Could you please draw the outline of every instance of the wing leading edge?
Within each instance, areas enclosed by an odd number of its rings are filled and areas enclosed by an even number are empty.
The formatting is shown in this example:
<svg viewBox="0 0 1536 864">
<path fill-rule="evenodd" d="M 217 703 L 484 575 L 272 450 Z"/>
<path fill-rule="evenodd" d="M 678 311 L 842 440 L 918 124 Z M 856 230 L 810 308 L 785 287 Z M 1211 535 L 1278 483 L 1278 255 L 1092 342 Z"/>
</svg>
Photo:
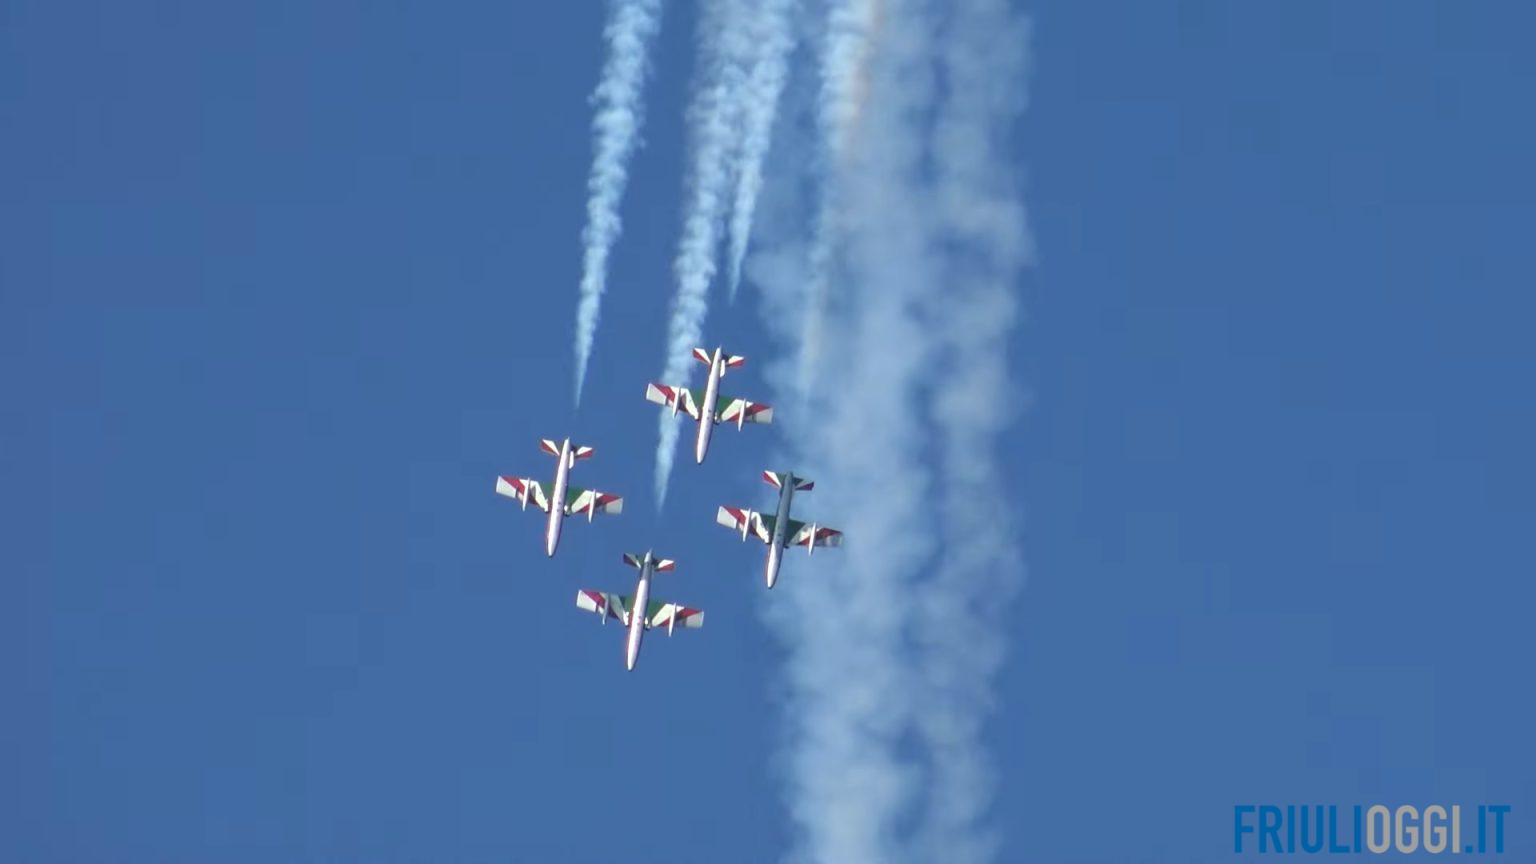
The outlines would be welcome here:
<svg viewBox="0 0 1536 864">
<path fill-rule="evenodd" d="M 786 546 L 825 547 L 836 547 L 841 545 L 843 535 L 841 531 L 813 524 L 809 524 L 790 519 L 786 527 Z"/>
<path fill-rule="evenodd" d="M 700 413 L 698 405 L 699 397 L 687 388 L 651 383 L 647 385 L 646 398 L 650 402 L 664 406 L 676 413 L 680 411 L 695 420 L 699 419 Z"/>
<path fill-rule="evenodd" d="M 587 515 L 589 520 L 597 513 L 615 515 L 622 512 L 623 500 L 621 496 L 610 493 L 567 486 L 565 509 L 566 515 Z"/>
<path fill-rule="evenodd" d="M 774 518 L 749 509 L 720 506 L 717 512 L 717 523 L 741 533 L 743 541 L 750 533 L 765 544 L 771 542 L 774 523 Z"/>
<path fill-rule="evenodd" d="M 530 478 L 523 478 L 508 476 L 498 476 L 496 486 L 496 493 L 518 501 L 526 508 L 530 500 L 541 510 L 547 513 L 550 505 L 548 498 L 539 482 Z"/>
</svg>

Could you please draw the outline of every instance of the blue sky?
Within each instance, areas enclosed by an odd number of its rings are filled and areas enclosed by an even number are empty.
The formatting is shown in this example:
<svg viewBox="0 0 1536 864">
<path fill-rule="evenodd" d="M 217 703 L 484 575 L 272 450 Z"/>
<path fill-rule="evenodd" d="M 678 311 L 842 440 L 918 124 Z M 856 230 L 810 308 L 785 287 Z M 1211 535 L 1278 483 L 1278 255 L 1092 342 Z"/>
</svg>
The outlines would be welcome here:
<svg viewBox="0 0 1536 864">
<path fill-rule="evenodd" d="M 668 7 L 583 409 L 570 407 L 570 340 L 602 10 L 590 3 L 532 15 L 495 3 L 228 7 L 21 2 L 0 29 L 0 381 L 0 460 L 8 598 L 2 605 L 0 853 L 25 861 L 606 861 L 629 841 L 641 860 L 773 860 L 792 843 L 781 794 L 777 653 L 760 619 L 759 553 L 709 525 L 715 504 L 752 498 L 772 431 L 721 434 L 704 469 L 681 463 L 663 515 L 649 499 L 655 420 L 640 387 L 660 366 L 685 152 L 682 117 L 693 54 L 692 6 Z M 1021 287 L 1028 314 L 1012 356 L 1033 403 L 1005 445 L 1006 482 L 1023 513 L 1029 580 L 1015 607 L 990 742 L 1003 778 L 994 807 L 1006 861 L 1230 860 L 1231 805 L 1248 801 L 1512 803 L 1511 858 L 1536 850 L 1529 575 L 1536 412 L 1529 330 L 1535 129 L 1520 109 L 1536 74 L 1523 40 L 1532 16 L 1513 4 L 1077 4 L 1035 3 L 1031 98 L 1017 153 L 1039 261 Z M 548 472 L 535 439 L 568 435 L 599 450 L 579 481 L 627 495 L 626 513 L 600 526 L 572 525 L 555 562 L 543 559 L 538 521 L 490 493 L 494 474 Z M 681 563 L 657 594 L 708 610 L 706 629 L 648 643 L 638 672 L 623 672 L 619 633 L 572 609 L 575 588 L 629 589 L 618 553 L 653 547 Z M 737 354 L 766 352 L 750 285 L 734 308 L 717 302 L 707 328 Z M 765 387 L 755 364 L 737 387 Z"/>
</svg>

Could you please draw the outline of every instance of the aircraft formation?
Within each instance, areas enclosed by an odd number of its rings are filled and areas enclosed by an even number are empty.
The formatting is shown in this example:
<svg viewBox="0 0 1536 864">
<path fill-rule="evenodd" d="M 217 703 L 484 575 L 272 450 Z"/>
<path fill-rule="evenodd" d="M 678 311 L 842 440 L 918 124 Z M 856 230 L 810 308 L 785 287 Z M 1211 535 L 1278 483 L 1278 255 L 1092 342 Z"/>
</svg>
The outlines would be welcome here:
<svg viewBox="0 0 1536 864">
<path fill-rule="evenodd" d="M 566 517 L 585 517 L 590 524 L 597 514 L 617 515 L 622 511 L 623 499 L 615 494 L 570 485 L 570 473 L 578 461 L 593 457 L 593 447 L 574 445 L 568 438 L 558 443 L 547 438 L 539 442 L 542 450 L 556 459 L 555 473 L 548 490 L 536 479 L 504 475 L 497 477 L 496 493 L 518 501 L 525 511 L 530 501 L 547 516 L 544 540 L 547 557 L 555 556 Z M 604 624 L 611 618 L 625 626 L 625 669 L 634 670 L 645 631 L 664 626 L 669 636 L 676 628 L 695 629 L 703 626 L 703 610 L 650 598 L 651 583 L 655 573 L 675 571 L 676 562 L 647 552 L 641 555 L 625 553 L 622 561 L 640 573 L 633 593 L 626 596 L 581 588 L 574 601 L 579 609 L 598 614 Z M 692 356 L 710 368 L 702 390 L 678 385 L 649 383 L 645 398 L 677 415 L 682 412 L 698 424 L 695 442 L 695 463 L 704 463 L 714 426 L 724 423 L 743 429 L 746 423 L 771 424 L 773 413 L 771 406 L 720 394 L 719 385 L 729 369 L 740 367 L 747 358 L 727 354 L 719 347 L 712 353 L 696 347 Z M 739 532 L 744 543 L 750 534 L 767 546 L 764 580 L 770 590 L 776 584 L 785 548 L 804 546 L 809 554 L 817 547 L 840 546 L 842 532 L 817 524 L 790 519 L 791 501 L 796 491 L 810 491 L 815 484 L 792 472 L 763 471 L 762 479 L 779 490 L 778 504 L 773 516 L 743 508 L 720 506 L 716 522 Z"/>
</svg>

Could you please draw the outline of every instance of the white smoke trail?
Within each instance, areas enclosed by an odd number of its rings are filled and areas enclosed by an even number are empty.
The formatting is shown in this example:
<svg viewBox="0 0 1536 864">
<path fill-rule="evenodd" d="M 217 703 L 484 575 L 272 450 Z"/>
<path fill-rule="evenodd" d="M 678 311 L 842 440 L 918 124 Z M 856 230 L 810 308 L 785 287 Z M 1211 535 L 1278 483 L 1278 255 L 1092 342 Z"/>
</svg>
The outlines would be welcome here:
<svg viewBox="0 0 1536 864">
<path fill-rule="evenodd" d="M 814 379 L 812 372 L 819 364 L 822 350 L 824 307 L 829 286 L 832 250 L 837 243 L 838 224 L 833 204 L 837 199 L 840 170 L 858 130 L 862 109 L 868 96 L 870 48 L 883 13 L 882 0 L 833 0 L 829 9 L 821 54 L 821 76 L 816 121 L 821 137 L 820 170 L 821 200 L 814 218 L 805 302 L 796 312 L 802 327 L 799 351 L 799 378 L 796 385 L 802 411 Z"/>
<path fill-rule="evenodd" d="M 743 99 L 744 121 L 734 197 L 731 211 L 728 262 L 729 297 L 734 302 L 740 281 L 742 264 L 750 238 L 754 213 L 763 182 L 763 164 L 768 152 L 781 94 L 788 74 L 788 57 L 795 44 L 792 16 L 797 4 L 792 0 L 762 0 L 751 22 L 751 42 L 755 51 Z"/>
<path fill-rule="evenodd" d="M 587 222 L 582 235 L 584 250 L 577 313 L 575 349 L 576 359 L 575 402 L 579 404 L 606 287 L 608 258 L 622 228 L 618 208 L 627 184 L 629 161 L 638 141 L 643 118 L 641 91 L 646 73 L 648 47 L 659 29 L 661 0 L 612 0 L 604 33 L 608 55 L 593 99 L 597 106 L 593 121 L 594 155 L 588 182 Z"/>
<path fill-rule="evenodd" d="M 1027 28 L 1004 0 L 971 0 L 955 6 L 936 58 L 946 86 L 932 136 L 936 240 L 946 251 L 945 290 L 930 307 L 945 357 L 934 405 L 942 455 L 941 514 L 946 550 L 920 600 L 924 612 L 914 624 L 925 696 L 917 728 L 930 754 L 930 803 L 918 840 L 920 853 L 929 860 L 984 861 L 994 857 L 995 839 L 980 827 L 995 785 L 981 738 L 983 721 L 993 704 L 991 690 L 1007 644 L 1001 618 L 1022 582 L 1023 562 L 1000 473 L 996 447 L 1006 426 L 1017 417 L 1017 394 L 1008 382 L 1007 343 L 1018 314 L 1015 294 L 1020 273 L 1032 254 L 1024 209 L 1018 195 L 1009 134 L 1025 106 Z M 963 633 L 945 620 L 969 621 Z"/>
<path fill-rule="evenodd" d="M 868 92 L 857 114 L 858 153 L 834 161 L 825 208 L 833 233 L 814 225 L 802 268 L 772 252 L 754 257 L 754 281 L 763 286 L 765 323 L 790 353 L 803 348 L 807 332 L 783 321 L 807 296 L 802 271 L 819 267 L 839 288 L 825 299 L 821 325 L 837 355 L 819 358 L 810 372 L 835 384 L 835 393 L 809 393 L 807 415 L 783 424 L 798 470 L 818 481 L 815 497 L 797 500 L 797 518 L 817 517 L 847 530 L 847 545 L 811 563 L 791 560 L 764 614 L 785 649 L 789 810 L 802 831 L 796 860 L 839 862 L 985 862 L 995 856 L 995 835 L 984 823 L 994 783 L 981 737 L 1006 640 L 999 621 L 1022 581 L 1021 556 L 995 450 L 1017 396 L 1008 381 L 1006 349 L 1016 315 L 1016 282 L 1029 256 L 1028 235 L 1007 142 L 1022 107 L 1025 35 L 1021 20 L 1002 0 L 891 0 L 865 64 Z M 772 376 L 780 398 L 799 394 L 801 376 L 790 366 Z M 815 260 L 818 236 L 830 237 L 822 263 Z M 824 137 L 820 146 L 836 152 L 840 140 Z"/>
<path fill-rule="evenodd" d="M 751 54 L 747 4 L 754 0 L 704 0 L 699 20 L 700 55 L 688 115 L 691 157 L 681 236 L 673 264 L 676 286 L 667 333 L 666 358 L 661 380 L 670 385 L 686 385 L 692 349 L 699 345 L 708 308 L 707 291 L 717 269 L 716 256 L 731 173 L 730 164 L 740 120 L 740 101 L 746 78 L 746 59 Z M 656 460 L 655 491 L 658 503 L 664 502 L 679 433 L 678 420 L 668 412 L 661 412 Z M 714 406 L 700 406 L 701 410 L 712 410 Z"/>
<path fill-rule="evenodd" d="M 818 121 L 825 148 L 829 150 L 834 165 L 846 155 L 868 96 L 871 43 L 883 14 L 883 0 L 834 0 L 829 10 L 822 57 L 822 74 Z"/>
</svg>

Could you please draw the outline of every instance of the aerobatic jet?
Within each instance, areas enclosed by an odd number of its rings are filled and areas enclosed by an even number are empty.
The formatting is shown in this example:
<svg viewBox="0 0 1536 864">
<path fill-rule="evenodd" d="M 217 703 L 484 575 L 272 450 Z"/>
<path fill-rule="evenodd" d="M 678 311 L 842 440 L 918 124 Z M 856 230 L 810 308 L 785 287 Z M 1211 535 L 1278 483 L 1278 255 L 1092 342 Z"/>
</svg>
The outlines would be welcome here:
<svg viewBox="0 0 1536 864">
<path fill-rule="evenodd" d="M 644 631 L 658 627 L 665 627 L 670 637 L 675 627 L 702 628 L 704 614 L 701 610 L 649 599 L 651 577 L 657 572 L 672 571 L 675 567 L 675 561 L 655 558 L 649 550 L 643 557 L 625 553 L 622 561 L 640 571 L 634 595 L 619 595 L 583 589 L 578 591 L 575 604 L 581 609 L 599 614 L 603 623 L 612 618 L 627 626 L 625 653 L 626 670 L 633 670 L 636 664 Z"/>
<path fill-rule="evenodd" d="M 539 482 L 528 478 L 501 476 L 497 478 L 496 493 L 519 501 L 525 511 L 530 499 L 548 515 L 545 537 L 547 555 L 553 557 L 560 538 L 562 522 L 565 516 L 585 514 L 589 523 L 596 513 L 617 514 L 622 511 L 622 498 L 614 494 L 570 486 L 568 482 L 569 472 L 577 460 L 590 458 L 594 451 L 592 447 L 571 445 L 569 438 L 558 444 L 548 439 L 541 440 L 541 450 L 557 458 L 557 466 L 551 491 L 547 494 Z"/>
<path fill-rule="evenodd" d="M 713 426 L 718 423 L 735 423 L 739 430 L 747 422 L 767 424 L 771 422 L 773 410 L 770 406 L 736 398 L 721 395 L 718 389 L 720 380 L 729 368 L 740 367 L 745 361 L 746 357 L 726 354 L 718 347 L 712 355 L 701 348 L 693 349 L 693 357 L 710 368 L 703 390 L 692 390 L 685 387 L 652 383 L 647 386 L 646 400 L 668 407 L 675 416 L 680 410 L 699 423 L 695 450 L 696 462 L 702 464 L 705 458 Z"/>
<path fill-rule="evenodd" d="M 791 546 L 805 546 L 809 556 L 815 547 L 835 547 L 841 545 L 842 532 L 812 523 L 808 524 L 789 518 L 792 497 L 796 491 L 810 491 L 814 486 L 813 482 L 792 474 L 763 471 L 762 476 L 764 481 L 776 487 L 780 493 L 775 515 L 765 515 L 756 511 L 721 506 L 716 517 L 719 524 L 739 531 L 744 542 L 750 532 L 769 547 L 764 572 L 766 585 L 771 590 L 775 585 L 781 563 L 781 550 Z"/>
</svg>

